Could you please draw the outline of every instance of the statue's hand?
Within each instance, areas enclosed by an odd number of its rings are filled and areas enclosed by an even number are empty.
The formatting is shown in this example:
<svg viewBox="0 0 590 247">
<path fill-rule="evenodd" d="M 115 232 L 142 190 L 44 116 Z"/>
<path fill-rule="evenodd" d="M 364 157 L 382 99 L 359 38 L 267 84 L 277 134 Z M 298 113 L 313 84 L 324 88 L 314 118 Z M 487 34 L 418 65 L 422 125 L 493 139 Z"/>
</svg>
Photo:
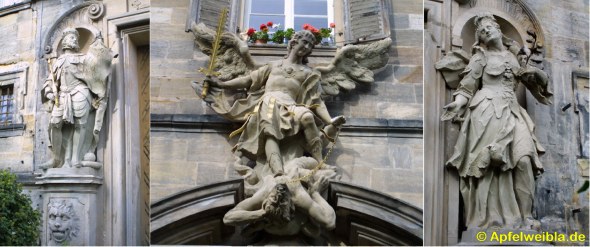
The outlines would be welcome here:
<svg viewBox="0 0 590 247">
<path fill-rule="evenodd" d="M 203 90 L 205 90 L 205 89 L 204 85 L 206 80 L 203 82 L 193 81 L 191 82 L 191 86 L 197 95 L 198 95 L 203 98 L 204 101 L 208 103 L 212 103 L 215 101 L 212 96 L 212 91 L 217 91 L 221 90 L 217 87 L 211 85 L 210 83 L 206 90 L 206 95 L 204 96 Z"/>
<path fill-rule="evenodd" d="M 335 126 L 336 127 L 338 127 L 344 124 L 345 122 L 346 124 L 346 120 L 344 116 L 341 115 L 331 119 L 331 124 Z"/>
<path fill-rule="evenodd" d="M 221 87 L 220 83 L 216 80 L 215 81 L 212 77 L 208 76 L 204 79 L 203 83 L 208 83 L 210 87 L 214 87 L 221 88 Z"/>
<path fill-rule="evenodd" d="M 546 74 L 538 68 L 530 66 L 525 67 L 527 68 L 522 68 L 518 71 L 517 75 L 523 80 L 530 81 L 528 82 L 533 82 L 533 81 L 538 85 L 544 88 L 546 88 L 548 83 L 548 80 Z"/>
<path fill-rule="evenodd" d="M 55 99 L 55 95 L 54 94 L 50 92 L 51 93 L 47 93 L 46 96 L 49 100 L 54 100 Z"/>
<path fill-rule="evenodd" d="M 461 107 L 460 106 L 459 107 L 457 102 L 452 102 L 442 108 L 445 109 L 445 110 L 441 117 L 441 121 L 446 121 L 451 120 L 458 116 L 459 111 Z"/>
<path fill-rule="evenodd" d="M 326 176 L 322 176 L 317 180 L 315 181 L 313 185 L 309 188 L 309 191 L 308 191 L 310 195 L 314 193 L 314 192 L 318 192 L 319 193 L 328 188 L 329 182 L 328 178 Z"/>
<path fill-rule="evenodd" d="M 457 95 L 454 101 L 443 107 L 445 110 L 441 117 L 441 121 L 446 121 L 450 120 L 455 119 L 459 116 L 462 109 L 467 103 L 468 99 L 461 95 Z"/>
</svg>

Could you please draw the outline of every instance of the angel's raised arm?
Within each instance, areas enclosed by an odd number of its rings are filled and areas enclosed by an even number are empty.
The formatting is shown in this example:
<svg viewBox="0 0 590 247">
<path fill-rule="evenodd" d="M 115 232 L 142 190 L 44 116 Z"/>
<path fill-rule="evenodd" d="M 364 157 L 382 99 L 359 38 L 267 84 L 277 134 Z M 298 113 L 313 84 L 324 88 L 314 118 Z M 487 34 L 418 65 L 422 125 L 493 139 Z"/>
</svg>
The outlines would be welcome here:
<svg viewBox="0 0 590 247">
<path fill-rule="evenodd" d="M 224 82 L 238 77 L 246 75 L 262 66 L 256 63 L 252 58 L 247 43 L 238 38 L 234 33 L 225 32 L 221 35 L 220 46 L 217 55 L 217 59 L 215 65 L 215 69 L 221 74 L 217 77 Z M 215 31 L 211 29 L 202 23 L 197 24 L 193 22 L 191 30 L 195 37 L 195 42 L 202 52 L 209 56 L 212 55 L 213 42 L 215 38 Z"/>
<path fill-rule="evenodd" d="M 250 87 L 252 83 L 252 79 L 250 75 L 246 75 L 241 77 L 235 78 L 231 80 L 223 82 L 224 81 L 217 82 L 210 79 L 206 79 L 205 81 L 209 82 L 212 86 L 227 89 L 237 89 L 248 88 Z"/>
</svg>

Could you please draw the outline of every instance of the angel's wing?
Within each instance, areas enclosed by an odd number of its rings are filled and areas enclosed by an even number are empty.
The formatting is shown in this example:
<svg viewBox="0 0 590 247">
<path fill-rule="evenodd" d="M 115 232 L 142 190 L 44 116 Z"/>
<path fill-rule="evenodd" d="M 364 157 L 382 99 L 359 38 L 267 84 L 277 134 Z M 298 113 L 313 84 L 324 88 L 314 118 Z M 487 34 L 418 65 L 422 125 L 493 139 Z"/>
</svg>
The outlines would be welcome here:
<svg viewBox="0 0 590 247">
<path fill-rule="evenodd" d="M 221 36 L 220 47 L 217 56 L 215 67 L 220 74 L 219 79 L 225 81 L 247 74 L 251 71 L 261 66 L 261 65 L 255 63 L 249 52 L 248 45 L 233 33 L 225 32 Z M 215 35 L 215 31 L 209 28 L 204 23 L 193 23 L 191 29 L 191 30 L 195 37 L 195 43 L 198 45 L 202 52 L 209 56 L 211 56 Z"/>
<path fill-rule="evenodd" d="M 453 89 L 457 88 L 463 75 L 461 74 L 467 66 L 471 57 L 472 56 L 463 50 L 455 50 L 450 52 L 444 57 L 435 64 L 435 68 L 441 72 L 445 81 L 449 87 Z"/>
<path fill-rule="evenodd" d="M 387 64 L 389 57 L 388 53 L 392 43 L 392 39 L 389 38 L 365 45 L 349 45 L 342 48 L 328 66 L 315 67 L 322 75 L 321 84 L 324 93 L 328 95 L 337 95 L 342 90 L 348 91 L 355 88 L 357 83 L 370 83 L 374 82 L 372 70 L 381 68 Z"/>
</svg>

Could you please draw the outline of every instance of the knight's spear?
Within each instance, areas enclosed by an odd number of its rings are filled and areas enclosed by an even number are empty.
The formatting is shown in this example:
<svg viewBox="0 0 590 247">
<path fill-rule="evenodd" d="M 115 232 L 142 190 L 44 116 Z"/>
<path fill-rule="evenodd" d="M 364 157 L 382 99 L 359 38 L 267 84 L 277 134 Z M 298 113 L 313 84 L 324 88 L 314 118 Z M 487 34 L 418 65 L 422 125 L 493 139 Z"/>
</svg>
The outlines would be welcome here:
<svg viewBox="0 0 590 247">
<path fill-rule="evenodd" d="M 49 73 L 51 80 L 51 85 L 54 97 L 54 102 L 56 106 L 56 108 L 59 104 L 59 94 L 56 80 L 55 76 L 52 72 L 53 68 L 52 62 L 52 58 L 51 57 L 47 59 Z"/>
<path fill-rule="evenodd" d="M 224 7 L 219 18 L 217 29 L 213 43 L 212 53 L 208 68 L 200 68 L 198 72 L 204 73 L 206 77 L 215 76 L 219 76 L 219 72 L 214 71 L 217 55 L 219 49 L 221 37 L 224 28 L 228 10 Z M 209 87 L 209 83 L 205 81 L 203 84 L 203 87 L 201 97 L 204 98 L 206 97 Z"/>
</svg>

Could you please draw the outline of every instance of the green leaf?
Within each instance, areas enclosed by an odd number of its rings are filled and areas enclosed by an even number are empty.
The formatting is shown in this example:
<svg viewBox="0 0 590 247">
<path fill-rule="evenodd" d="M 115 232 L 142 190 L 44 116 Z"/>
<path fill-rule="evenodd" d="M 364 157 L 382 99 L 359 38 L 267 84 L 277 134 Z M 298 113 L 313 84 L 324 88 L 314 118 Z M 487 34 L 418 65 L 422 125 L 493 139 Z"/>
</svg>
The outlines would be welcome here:
<svg viewBox="0 0 590 247">
<path fill-rule="evenodd" d="M 582 187 L 578 189 L 577 193 L 582 193 L 589 189 L 590 184 L 589 180 L 586 180 L 582 186 Z"/>
</svg>

